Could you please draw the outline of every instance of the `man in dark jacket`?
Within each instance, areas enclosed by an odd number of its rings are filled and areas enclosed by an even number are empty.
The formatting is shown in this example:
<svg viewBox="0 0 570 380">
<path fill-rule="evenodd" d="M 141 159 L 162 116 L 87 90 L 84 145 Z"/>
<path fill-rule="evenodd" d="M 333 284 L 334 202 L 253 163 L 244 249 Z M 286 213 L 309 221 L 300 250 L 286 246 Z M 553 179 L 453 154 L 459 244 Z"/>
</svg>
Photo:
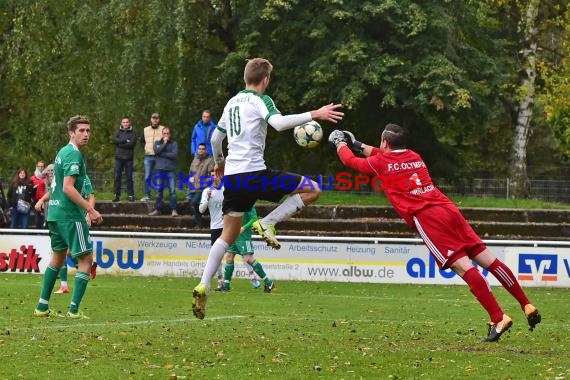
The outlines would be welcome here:
<svg viewBox="0 0 570 380">
<path fill-rule="evenodd" d="M 123 168 L 125 172 L 127 185 L 127 192 L 129 201 L 134 201 L 133 170 L 134 150 L 136 143 L 136 134 L 134 129 L 131 125 L 129 117 L 124 116 L 121 121 L 121 124 L 116 133 L 113 141 L 116 146 L 115 161 L 115 175 L 114 177 L 115 197 L 112 202 L 116 202 L 120 201 L 121 191 L 122 176 Z"/>
<path fill-rule="evenodd" d="M 155 163 L 155 169 L 152 184 L 157 190 L 158 195 L 153 210 L 149 215 L 154 216 L 160 215 L 163 203 L 163 190 L 168 187 L 169 191 L 169 199 L 172 217 L 178 217 L 177 209 L 176 190 L 176 161 L 178 153 L 178 147 L 177 142 L 171 140 L 171 130 L 165 126 L 162 132 L 162 139 L 154 143 Z"/>
</svg>

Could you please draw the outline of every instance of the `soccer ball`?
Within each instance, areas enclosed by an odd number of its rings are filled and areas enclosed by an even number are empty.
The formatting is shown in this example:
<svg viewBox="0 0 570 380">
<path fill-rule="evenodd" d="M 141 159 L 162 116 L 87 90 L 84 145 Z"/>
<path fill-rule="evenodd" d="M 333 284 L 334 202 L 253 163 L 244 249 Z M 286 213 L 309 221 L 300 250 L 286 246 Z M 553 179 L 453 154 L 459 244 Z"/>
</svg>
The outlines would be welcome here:
<svg viewBox="0 0 570 380">
<path fill-rule="evenodd" d="M 318 146 L 323 136 L 323 131 L 320 125 L 315 121 L 310 121 L 306 123 L 298 126 L 294 128 L 294 138 L 297 144 L 303 147 L 308 148 L 313 148 Z"/>
</svg>

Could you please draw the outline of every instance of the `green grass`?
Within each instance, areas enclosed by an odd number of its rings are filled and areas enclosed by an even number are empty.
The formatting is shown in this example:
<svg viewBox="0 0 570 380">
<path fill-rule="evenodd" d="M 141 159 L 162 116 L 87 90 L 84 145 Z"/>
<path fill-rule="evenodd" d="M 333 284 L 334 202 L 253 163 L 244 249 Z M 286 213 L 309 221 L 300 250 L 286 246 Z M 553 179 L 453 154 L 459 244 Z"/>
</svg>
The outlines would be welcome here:
<svg viewBox="0 0 570 380">
<path fill-rule="evenodd" d="M 409 379 L 414 378 L 437 379 L 463 378 L 478 379 L 561 379 L 570 377 L 569 317 L 568 289 L 530 288 L 527 292 L 543 313 L 543 321 L 534 332 L 529 332 L 523 315 L 515 301 L 500 287 L 495 291 L 502 305 L 515 321 L 511 330 L 499 343 L 487 344 L 479 342 L 486 333 L 486 315 L 465 286 L 435 286 L 326 283 L 281 281 L 273 294 L 264 294 L 261 289 L 255 290 L 245 281 L 234 281 L 232 292 L 211 294 L 205 321 L 196 320 L 190 313 L 191 293 L 197 279 L 142 277 L 100 276 L 90 284 L 81 309 L 91 318 L 80 321 L 57 317 L 46 319 L 31 316 L 39 294 L 42 276 L 36 275 L 2 274 L 0 278 L 0 351 L 3 357 L 0 378 L 32 378 L 139 379 L 145 378 L 172 379 L 238 379 L 253 378 L 276 379 Z M 53 295 L 51 308 L 65 313 L 70 299 L 69 295 Z"/>
</svg>

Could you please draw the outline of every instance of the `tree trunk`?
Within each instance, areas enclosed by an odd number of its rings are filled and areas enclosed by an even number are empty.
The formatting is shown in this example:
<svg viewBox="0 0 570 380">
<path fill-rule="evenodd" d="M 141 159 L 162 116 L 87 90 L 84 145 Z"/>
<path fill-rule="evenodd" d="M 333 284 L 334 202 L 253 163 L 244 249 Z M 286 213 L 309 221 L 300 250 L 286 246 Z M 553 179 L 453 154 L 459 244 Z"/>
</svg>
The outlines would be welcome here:
<svg viewBox="0 0 570 380">
<path fill-rule="evenodd" d="M 532 120 L 535 92 L 536 63 L 537 43 L 537 29 L 536 25 L 540 0 L 528 0 L 524 22 L 524 32 L 525 44 L 523 52 L 524 65 L 522 82 L 519 88 L 519 94 L 520 98 L 515 129 L 512 151 L 511 176 L 512 181 L 511 198 L 528 198 L 530 194 L 526 160 L 530 126 Z"/>
</svg>

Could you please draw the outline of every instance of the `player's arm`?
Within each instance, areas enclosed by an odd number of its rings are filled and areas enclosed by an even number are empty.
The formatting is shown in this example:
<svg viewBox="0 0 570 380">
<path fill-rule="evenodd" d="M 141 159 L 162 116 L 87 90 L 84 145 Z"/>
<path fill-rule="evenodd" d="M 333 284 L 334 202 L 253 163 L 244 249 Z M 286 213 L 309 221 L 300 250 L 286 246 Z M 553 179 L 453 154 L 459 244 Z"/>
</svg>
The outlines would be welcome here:
<svg viewBox="0 0 570 380">
<path fill-rule="evenodd" d="M 357 157 L 352 150 L 348 147 L 349 141 L 343 132 L 335 129 L 329 136 L 329 142 L 336 147 L 337 153 L 341 161 L 345 166 L 360 172 L 364 174 L 375 175 L 379 174 L 370 162 L 368 157 L 366 158 Z"/>
<path fill-rule="evenodd" d="M 280 132 L 286 130 L 294 128 L 295 126 L 303 124 L 312 120 L 310 111 L 305 113 L 288 115 L 285 116 L 279 113 L 270 115 L 266 121 L 276 130 Z"/>
<path fill-rule="evenodd" d="M 50 191 L 46 191 L 46 192 L 36 203 L 34 207 L 36 211 L 42 211 L 45 207 L 44 208 L 45 202 L 47 202 L 50 198 L 51 193 Z"/>
<path fill-rule="evenodd" d="M 201 195 L 201 199 L 199 205 L 199 212 L 203 214 L 204 213 L 205 213 L 208 207 L 208 204 L 212 189 L 210 188 L 205 188 Z"/>
<path fill-rule="evenodd" d="M 75 187 L 76 177 L 75 175 L 69 175 L 64 177 L 63 186 L 63 191 L 66 196 L 73 202 L 78 206 L 84 209 L 90 216 L 91 220 L 98 222 L 102 220 L 101 214 L 86 200 L 83 197 Z"/>
<path fill-rule="evenodd" d="M 92 193 L 88 195 L 87 196 L 87 201 L 93 208 L 95 207 L 96 199 L 94 194 Z M 86 216 L 86 221 L 89 226 L 93 225 L 92 224 L 92 220 L 91 217 L 89 213 L 87 213 Z"/>
<path fill-rule="evenodd" d="M 226 131 L 224 122 L 220 119 L 220 125 L 217 126 L 212 135 L 211 143 L 212 147 L 214 160 L 215 164 L 215 177 L 219 178 L 223 177 L 224 171 L 225 161 L 222 149 L 222 143 L 226 136 Z"/>
<path fill-rule="evenodd" d="M 353 133 L 347 130 L 343 130 L 344 138 L 346 144 L 353 153 L 357 154 L 361 154 L 367 157 L 377 154 L 380 152 L 379 148 L 370 146 L 363 143 L 357 140 L 356 139 Z"/>
<path fill-rule="evenodd" d="M 266 121 L 275 129 L 280 132 L 308 122 L 312 120 L 321 120 L 330 121 L 336 123 L 344 117 L 344 113 L 336 110 L 343 106 L 340 104 L 332 104 L 332 103 L 315 110 L 299 114 L 294 114 L 285 116 L 278 113 L 270 114 Z"/>
</svg>

